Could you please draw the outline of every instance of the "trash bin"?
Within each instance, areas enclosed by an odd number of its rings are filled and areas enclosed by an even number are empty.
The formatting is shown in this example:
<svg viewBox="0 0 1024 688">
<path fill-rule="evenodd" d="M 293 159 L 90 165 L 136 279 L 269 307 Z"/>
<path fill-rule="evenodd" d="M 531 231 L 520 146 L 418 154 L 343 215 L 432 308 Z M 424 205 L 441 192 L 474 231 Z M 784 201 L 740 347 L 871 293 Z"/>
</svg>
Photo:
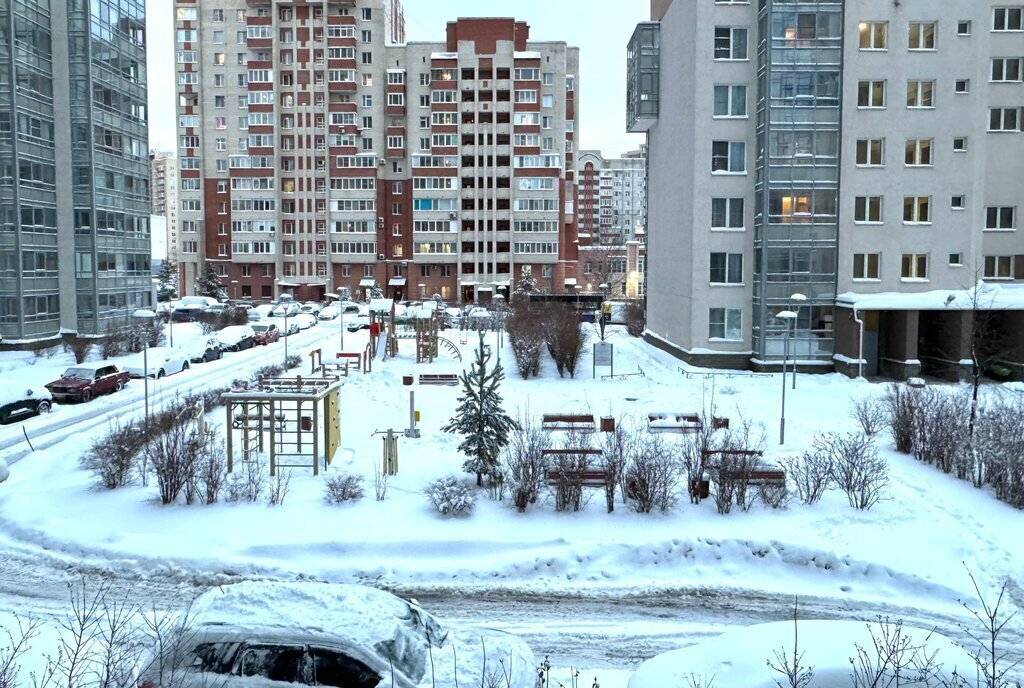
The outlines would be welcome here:
<svg viewBox="0 0 1024 688">
<path fill-rule="evenodd" d="M 403 375 L 402 380 L 404 386 L 411 386 L 413 383 L 413 375 Z"/>
<path fill-rule="evenodd" d="M 611 433 L 615 431 L 615 418 L 612 416 L 605 416 L 600 418 L 600 428 L 601 432 Z"/>
<path fill-rule="evenodd" d="M 307 431 L 312 430 L 312 417 L 308 416 L 302 416 L 300 425 L 303 431 Z"/>
</svg>

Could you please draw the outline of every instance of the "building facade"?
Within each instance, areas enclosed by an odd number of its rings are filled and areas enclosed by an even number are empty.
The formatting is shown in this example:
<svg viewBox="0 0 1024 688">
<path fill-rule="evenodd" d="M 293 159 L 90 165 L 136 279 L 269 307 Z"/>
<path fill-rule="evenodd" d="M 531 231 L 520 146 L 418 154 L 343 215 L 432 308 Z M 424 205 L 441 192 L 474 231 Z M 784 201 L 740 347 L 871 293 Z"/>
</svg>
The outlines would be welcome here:
<svg viewBox="0 0 1024 688">
<path fill-rule="evenodd" d="M 17 345 L 54 338 L 64 334 L 96 335 L 128 316 L 135 308 L 151 305 L 149 214 L 149 175 L 147 167 L 145 12 L 142 0 L 66 0 L 0 0 L 0 262 L 0 334 L 6 344 Z"/>
<path fill-rule="evenodd" d="M 1016 284 L 1024 280 L 1024 241 L 1017 231 L 1024 142 L 1021 125 L 1024 90 L 1021 50 L 1021 4 L 1000 0 L 965 3 L 948 0 L 867 0 L 858 3 L 721 0 L 694 5 L 680 0 L 654 0 L 651 21 L 638 26 L 629 47 L 628 129 L 647 132 L 649 148 L 649 207 L 648 338 L 690 361 L 733 367 L 774 367 L 788 353 L 806 367 L 898 376 L 956 368 L 964 359 L 969 321 L 955 305 L 937 314 L 927 293 L 965 294 L 980 280 L 998 285 L 1003 296 L 991 302 L 1013 321 Z M 855 304 L 878 294 L 866 318 Z M 794 324 L 774 316 L 783 310 L 797 313 Z"/>
<path fill-rule="evenodd" d="M 151 215 L 163 218 L 164 231 L 166 239 L 166 259 L 173 263 L 177 263 L 178 237 L 178 162 L 173 153 L 154 151 L 150 151 L 150 173 Z"/>
<path fill-rule="evenodd" d="M 405 44 L 402 8 L 398 0 L 327 0 L 315 3 L 250 0 L 176 1 L 180 207 L 179 257 L 183 294 L 193 293 L 196 275 L 208 261 L 235 298 L 271 299 L 288 290 L 300 299 L 321 299 L 342 289 L 357 298 L 377 287 L 390 296 L 413 299 L 436 294 L 451 301 L 479 302 L 510 288 L 525 270 L 533 273 L 542 288 L 560 292 L 576 274 L 575 168 L 574 153 L 578 51 L 560 42 L 529 42 L 529 26 L 511 19 L 462 19 L 448 24 L 446 41 Z"/>
</svg>

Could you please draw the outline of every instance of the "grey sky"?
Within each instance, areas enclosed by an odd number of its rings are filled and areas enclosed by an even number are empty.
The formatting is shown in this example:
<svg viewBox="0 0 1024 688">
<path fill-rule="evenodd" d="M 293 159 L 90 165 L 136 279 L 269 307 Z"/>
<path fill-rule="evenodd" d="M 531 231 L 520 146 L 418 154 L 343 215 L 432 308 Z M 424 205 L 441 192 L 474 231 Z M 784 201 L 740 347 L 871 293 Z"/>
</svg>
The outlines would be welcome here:
<svg viewBox="0 0 1024 688">
<path fill-rule="evenodd" d="M 531 38 L 539 40 L 562 40 L 581 49 L 579 84 L 581 127 L 580 148 L 600 148 L 605 154 L 616 155 L 639 146 L 643 137 L 625 133 L 625 47 L 635 24 L 648 18 L 648 2 L 644 0 L 404 0 L 408 40 L 443 40 L 447 21 L 463 16 L 512 16 L 531 25 Z M 175 150 L 175 85 L 174 81 L 172 0 L 147 0 L 149 54 L 148 59 L 149 81 L 150 143 L 152 148 Z"/>
</svg>

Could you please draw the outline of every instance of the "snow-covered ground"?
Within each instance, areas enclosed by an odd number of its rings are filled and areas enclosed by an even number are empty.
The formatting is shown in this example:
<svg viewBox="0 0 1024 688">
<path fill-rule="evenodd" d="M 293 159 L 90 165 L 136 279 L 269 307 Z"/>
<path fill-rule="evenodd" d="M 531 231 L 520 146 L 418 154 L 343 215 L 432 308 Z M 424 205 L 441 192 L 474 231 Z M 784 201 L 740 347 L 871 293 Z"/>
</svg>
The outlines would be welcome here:
<svg viewBox="0 0 1024 688">
<path fill-rule="evenodd" d="M 556 513 L 549 499 L 523 514 L 482 494 L 470 517 L 444 518 L 433 512 L 422 491 L 436 477 L 462 473 L 457 438 L 440 431 L 455 409 L 458 387 L 403 387 L 403 374 L 460 372 L 464 364 L 444 359 L 416 365 L 412 340 L 401 340 L 399 359 L 375 362 L 372 374 L 350 376 L 341 393 L 342 444 L 328 473 L 344 470 L 365 476 L 368 497 L 355 505 L 329 506 L 323 500 L 323 479 L 293 469 L 290 493 L 283 505 L 159 506 L 154 488 L 132 487 L 110 492 L 96 490 L 77 459 L 92 437 L 103 431 L 103 422 L 12 464 L 11 478 L 0 487 L 0 532 L 22 544 L 58 554 L 131 562 L 142 571 L 194 570 L 214 574 L 367 582 L 405 593 L 462 594 L 488 591 L 593 597 L 664 595 L 676 590 L 703 590 L 715 595 L 805 595 L 833 601 L 837 609 L 923 609 L 951 623 L 964 617 L 956 599 L 971 597 L 965 561 L 990 589 L 1006 578 L 1024 581 L 1024 515 L 996 501 L 992 495 L 892 451 L 887 435 L 877 440 L 891 466 L 890 498 L 866 513 L 851 510 L 842 494 L 830 493 L 813 508 L 795 504 L 778 513 L 757 505 L 749 512 L 718 516 L 711 500 L 694 507 L 684 496 L 670 513 L 635 514 L 620 505 L 613 514 L 605 513 L 603 496 L 595 491 L 586 509 L 574 514 Z M 697 412 L 714 400 L 717 415 L 763 422 L 768 438 L 768 459 L 804 451 L 818 432 L 855 430 L 850 413 L 854 400 L 883 394 L 885 386 L 835 375 L 800 375 L 797 390 L 787 390 L 787 444 L 778 446 L 780 376 L 700 376 L 662 352 L 613 328 L 616 373 L 643 370 L 646 376 L 612 380 L 592 379 L 589 354 L 580 363 L 577 379 L 560 379 L 548 360 L 539 379 L 523 380 L 511 369 L 502 388 L 507 409 L 520 414 L 581 412 L 615 416 L 644 427 L 648 411 Z M 399 440 L 400 469 L 383 502 L 373 501 L 372 468 L 381 458 L 381 441 L 373 431 L 408 426 L 408 390 L 415 389 L 422 438 Z M 326 323 L 292 339 L 293 349 L 323 348 L 325 359 L 334 355 L 338 338 L 336 323 Z M 64 363 L 1 360 L 0 367 L 38 383 Z M 195 387 L 222 385 L 238 375 L 208 374 L 228 358 L 164 380 L 163 384 L 195 375 Z M 346 351 L 362 351 L 368 334 L 345 332 Z M 281 354 L 279 344 L 253 357 L 253 367 Z M 473 337 L 461 348 L 466 366 L 472 358 Z M 501 360 L 512 365 L 512 352 L 506 345 Z M 118 394 L 92 403 L 121 403 Z M 210 423 L 223 423 L 223 413 L 210 414 Z M 12 429 L 0 428 L 0 446 Z M 458 333 L 441 333 L 458 342 Z"/>
</svg>

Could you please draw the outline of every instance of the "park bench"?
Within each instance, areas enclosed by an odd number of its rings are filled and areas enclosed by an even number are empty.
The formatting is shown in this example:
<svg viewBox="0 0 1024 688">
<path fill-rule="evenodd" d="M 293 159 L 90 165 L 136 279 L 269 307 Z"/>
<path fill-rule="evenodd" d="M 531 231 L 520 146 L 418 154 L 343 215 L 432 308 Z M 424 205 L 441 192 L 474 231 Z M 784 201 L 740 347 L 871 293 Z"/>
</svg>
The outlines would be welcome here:
<svg viewBox="0 0 1024 688">
<path fill-rule="evenodd" d="M 583 487 L 601 488 L 606 487 L 608 480 L 608 475 L 607 471 L 599 469 L 590 469 L 583 471 L 578 471 L 569 473 L 569 477 L 581 480 Z M 562 470 L 554 469 L 550 469 L 545 472 L 545 477 L 548 484 L 553 486 L 559 483 L 563 478 Z"/>
<path fill-rule="evenodd" d="M 349 377 L 349 362 L 346 361 L 334 363 L 328 362 L 322 364 L 321 368 L 324 375 L 328 375 L 332 374 L 341 377 Z"/>
<path fill-rule="evenodd" d="M 571 430 L 594 431 L 596 427 L 593 414 L 582 415 L 576 414 L 544 414 L 542 417 L 542 429 L 547 431 L 564 430 Z"/>
<path fill-rule="evenodd" d="M 459 383 L 458 375 L 454 374 L 419 374 L 419 384 L 424 385 L 444 385 L 453 386 Z"/>
<path fill-rule="evenodd" d="M 648 427 L 651 432 L 669 432 L 686 434 L 699 432 L 703 426 L 701 415 L 694 413 L 684 413 L 652 412 L 648 415 Z"/>
<path fill-rule="evenodd" d="M 734 450 L 713 449 L 702 451 L 702 455 L 706 468 L 717 470 L 721 465 L 723 458 L 734 459 L 751 458 L 759 460 L 763 457 L 763 452 L 758 450 Z"/>
<path fill-rule="evenodd" d="M 748 485 L 755 486 L 785 485 L 786 479 L 786 474 L 784 470 L 775 468 L 768 468 L 760 467 L 755 469 L 744 472 L 726 472 L 723 477 L 732 478 L 738 478 L 746 476 Z"/>
</svg>

